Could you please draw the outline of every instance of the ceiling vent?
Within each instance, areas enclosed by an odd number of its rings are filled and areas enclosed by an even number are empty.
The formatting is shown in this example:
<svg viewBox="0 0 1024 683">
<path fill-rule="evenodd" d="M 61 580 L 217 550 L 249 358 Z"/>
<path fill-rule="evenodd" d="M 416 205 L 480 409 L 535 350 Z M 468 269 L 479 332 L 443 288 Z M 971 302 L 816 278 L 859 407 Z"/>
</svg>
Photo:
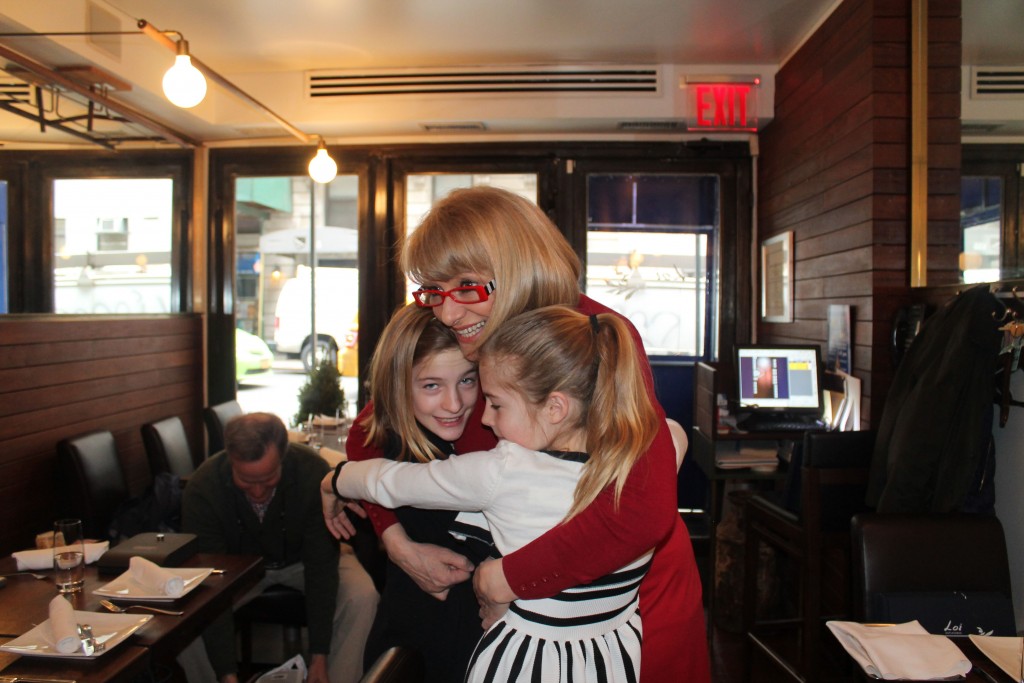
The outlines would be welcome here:
<svg viewBox="0 0 1024 683">
<path fill-rule="evenodd" d="M 476 132 L 485 131 L 487 126 L 482 122 L 467 121 L 469 122 L 457 122 L 423 123 L 421 125 L 422 129 L 428 132 L 441 133 Z"/>
<path fill-rule="evenodd" d="M 590 65 L 586 66 L 526 66 L 461 68 L 407 69 L 372 71 L 350 70 L 320 70 L 307 72 L 307 95 L 314 99 L 362 96 L 450 94 L 533 95 L 540 93 L 583 94 L 660 93 L 660 69 L 656 66 L 632 66 Z"/>
<path fill-rule="evenodd" d="M 961 135 L 969 135 L 990 134 L 995 132 L 1003 126 L 999 123 L 993 123 L 989 124 L 983 123 L 961 123 Z"/>
<path fill-rule="evenodd" d="M 619 122 L 618 129 L 623 131 L 642 132 L 669 132 L 687 129 L 685 123 L 675 120 L 635 120 Z"/>
<path fill-rule="evenodd" d="M 17 78 L 0 76 L 0 99 L 7 101 L 12 101 L 28 103 L 32 95 L 31 93 L 32 85 L 24 81 Z"/>
<path fill-rule="evenodd" d="M 1006 67 L 987 66 L 989 67 L 973 67 L 971 77 L 971 99 L 1024 99 L 1024 66 Z"/>
</svg>

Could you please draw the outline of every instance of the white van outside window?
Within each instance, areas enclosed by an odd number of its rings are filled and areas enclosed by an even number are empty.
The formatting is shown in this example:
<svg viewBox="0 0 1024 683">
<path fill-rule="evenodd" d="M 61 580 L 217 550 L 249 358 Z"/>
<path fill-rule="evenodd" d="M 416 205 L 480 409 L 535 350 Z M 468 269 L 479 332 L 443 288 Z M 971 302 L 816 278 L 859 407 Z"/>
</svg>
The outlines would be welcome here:
<svg viewBox="0 0 1024 683">
<path fill-rule="evenodd" d="M 332 362 L 337 362 L 338 354 L 351 330 L 358 314 L 358 269 L 319 266 L 316 270 L 316 313 L 317 359 L 330 358 Z M 307 371 L 313 366 L 313 355 L 314 345 L 312 337 L 311 308 L 311 268 L 299 264 L 295 277 L 284 283 L 276 304 L 274 330 L 275 349 L 279 354 L 298 355 Z"/>
</svg>

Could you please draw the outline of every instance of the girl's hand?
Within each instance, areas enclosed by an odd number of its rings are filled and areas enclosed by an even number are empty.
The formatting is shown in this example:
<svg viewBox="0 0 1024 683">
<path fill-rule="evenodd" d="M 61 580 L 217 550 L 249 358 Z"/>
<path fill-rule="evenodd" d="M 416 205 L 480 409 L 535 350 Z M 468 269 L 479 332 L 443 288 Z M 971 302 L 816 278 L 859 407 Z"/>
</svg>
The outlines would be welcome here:
<svg viewBox="0 0 1024 683">
<path fill-rule="evenodd" d="M 482 625 L 485 630 L 490 628 L 508 609 L 509 603 L 517 598 L 506 580 L 503 570 L 501 559 L 489 559 L 480 564 L 475 573 L 473 583 L 480 608 L 479 614 L 482 620 Z"/>
<path fill-rule="evenodd" d="M 423 591 L 439 600 L 446 600 L 450 587 L 468 580 L 475 567 L 466 557 L 444 547 L 414 542 L 409 538 L 400 524 L 394 524 L 384 531 L 381 539 L 389 558 L 405 572 Z"/>
<path fill-rule="evenodd" d="M 339 497 L 335 492 L 332 485 L 333 472 L 329 472 L 322 481 L 320 487 L 321 499 L 325 524 L 334 537 L 338 539 L 349 540 L 357 532 L 346 512 L 346 508 L 364 519 L 367 515 L 358 502 Z"/>
</svg>

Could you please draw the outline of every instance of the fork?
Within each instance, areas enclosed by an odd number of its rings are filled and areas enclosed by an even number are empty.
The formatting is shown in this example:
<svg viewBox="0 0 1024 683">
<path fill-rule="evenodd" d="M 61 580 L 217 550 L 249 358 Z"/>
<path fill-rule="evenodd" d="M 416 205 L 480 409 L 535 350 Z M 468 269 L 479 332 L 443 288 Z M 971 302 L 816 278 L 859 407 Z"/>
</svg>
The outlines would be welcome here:
<svg viewBox="0 0 1024 683">
<path fill-rule="evenodd" d="M 27 571 L 20 571 L 4 574 L 0 574 L 0 576 L 4 577 L 21 576 L 30 576 L 35 579 L 39 580 L 48 578 L 45 575 Z"/>
<path fill-rule="evenodd" d="M 109 611 L 117 613 L 124 613 L 131 609 L 142 609 L 151 611 L 156 613 L 173 616 L 179 616 L 183 615 L 183 611 L 176 611 L 161 609 L 145 605 L 130 605 L 122 607 L 104 599 L 100 600 L 100 604 Z"/>
</svg>

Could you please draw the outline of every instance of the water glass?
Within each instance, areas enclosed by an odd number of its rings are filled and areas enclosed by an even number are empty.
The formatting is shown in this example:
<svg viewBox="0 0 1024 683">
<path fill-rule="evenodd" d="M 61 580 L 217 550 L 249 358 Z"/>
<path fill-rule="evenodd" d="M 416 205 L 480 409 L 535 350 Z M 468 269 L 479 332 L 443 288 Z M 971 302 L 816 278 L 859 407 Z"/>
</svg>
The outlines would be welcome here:
<svg viewBox="0 0 1024 683">
<path fill-rule="evenodd" d="M 54 526 L 53 549 L 53 561 L 56 585 L 59 592 L 64 594 L 81 592 L 84 582 L 85 562 L 84 541 L 82 523 L 80 519 L 62 519 L 56 521 Z"/>
</svg>

